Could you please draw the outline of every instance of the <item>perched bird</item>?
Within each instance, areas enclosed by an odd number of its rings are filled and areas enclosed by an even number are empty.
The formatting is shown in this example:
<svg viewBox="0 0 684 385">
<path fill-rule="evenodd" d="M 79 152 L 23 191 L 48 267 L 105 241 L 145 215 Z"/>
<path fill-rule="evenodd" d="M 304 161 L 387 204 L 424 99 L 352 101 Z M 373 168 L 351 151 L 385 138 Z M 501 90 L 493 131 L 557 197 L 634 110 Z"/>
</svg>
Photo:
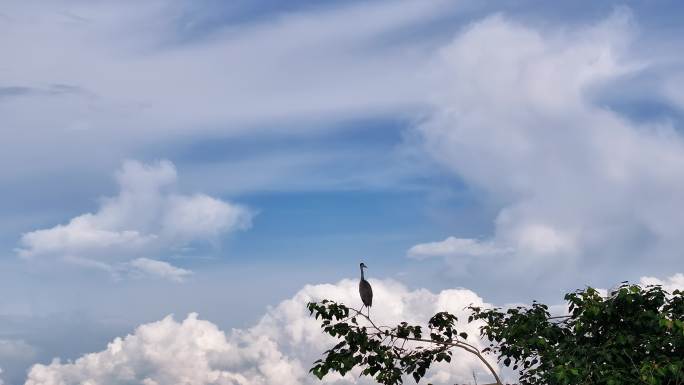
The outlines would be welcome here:
<svg viewBox="0 0 684 385">
<path fill-rule="evenodd" d="M 359 292 L 364 306 L 368 308 L 368 315 L 369 317 L 370 308 L 372 305 L 373 294 L 371 285 L 364 277 L 364 268 L 368 268 L 364 263 L 360 263 L 361 276 L 359 284 Z"/>
</svg>

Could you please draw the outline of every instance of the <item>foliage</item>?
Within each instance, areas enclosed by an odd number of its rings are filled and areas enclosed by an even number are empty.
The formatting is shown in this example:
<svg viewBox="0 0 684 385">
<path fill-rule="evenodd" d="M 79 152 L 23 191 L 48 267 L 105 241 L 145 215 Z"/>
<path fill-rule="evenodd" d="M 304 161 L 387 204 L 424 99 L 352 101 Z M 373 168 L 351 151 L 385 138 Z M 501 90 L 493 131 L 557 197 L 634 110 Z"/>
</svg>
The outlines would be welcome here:
<svg viewBox="0 0 684 385">
<path fill-rule="evenodd" d="M 362 367 L 362 375 L 374 377 L 378 383 L 389 385 L 402 384 L 404 375 L 411 375 L 417 383 L 424 375 L 433 362 L 452 361 L 452 348 L 461 348 L 483 358 L 475 347 L 466 342 L 467 334 L 463 332 L 459 333 L 455 326 L 457 319 L 454 315 L 444 312 L 437 313 L 429 320 L 427 331 L 418 325 L 411 325 L 403 322 L 394 327 L 378 326 L 368 317 L 359 311 L 331 301 L 324 300 L 319 303 L 312 302 L 308 304 L 309 311 L 321 320 L 324 332 L 342 341 L 324 353 L 324 358 L 316 361 L 310 371 L 320 379 L 332 371 L 344 375 L 356 366 Z M 364 324 L 359 323 L 360 318 L 364 320 Z"/>
<path fill-rule="evenodd" d="M 490 346 L 482 351 L 496 353 L 500 362 L 519 371 L 521 384 L 555 385 L 568 384 L 618 385 L 627 384 L 666 385 L 684 384 L 684 293 L 677 291 L 670 295 L 658 286 L 643 287 L 624 284 L 604 298 L 594 289 L 590 288 L 565 295 L 565 299 L 568 303 L 570 315 L 566 317 L 551 317 L 546 305 L 535 303 L 530 307 L 519 307 L 506 310 L 471 307 L 473 314 L 472 319 L 484 320 L 486 324 L 481 330 L 481 335 L 490 341 Z"/>
<path fill-rule="evenodd" d="M 497 383 L 501 383 L 495 371 L 484 358 L 483 353 L 495 354 L 500 362 L 518 371 L 520 384 L 535 385 L 562 385 L 579 384 L 606 385 L 640 384 L 651 385 L 684 385 L 684 293 L 676 291 L 670 295 L 658 286 L 643 287 L 624 284 L 604 298 L 595 289 L 589 288 L 565 295 L 569 311 L 568 316 L 552 317 L 546 305 L 535 302 L 529 307 L 518 307 L 505 310 L 469 307 L 472 313 L 467 322 L 483 321 L 481 337 L 489 341 L 489 346 L 480 352 L 476 347 L 466 342 L 467 334 L 457 332 L 455 315 L 444 312 L 437 313 L 429 321 L 426 329 L 403 322 L 393 327 L 379 326 L 358 310 L 327 300 L 307 304 L 310 313 L 319 319 L 324 332 L 338 339 L 339 343 L 324 353 L 323 358 L 316 361 L 310 371 L 320 379 L 333 371 L 344 375 L 357 366 L 363 369 L 360 374 L 373 377 L 380 384 L 394 385 L 402 383 L 404 376 L 411 375 L 417 383 L 422 379 L 433 362 L 451 362 L 453 349 L 462 349 L 476 356 L 496 379 Z"/>
</svg>

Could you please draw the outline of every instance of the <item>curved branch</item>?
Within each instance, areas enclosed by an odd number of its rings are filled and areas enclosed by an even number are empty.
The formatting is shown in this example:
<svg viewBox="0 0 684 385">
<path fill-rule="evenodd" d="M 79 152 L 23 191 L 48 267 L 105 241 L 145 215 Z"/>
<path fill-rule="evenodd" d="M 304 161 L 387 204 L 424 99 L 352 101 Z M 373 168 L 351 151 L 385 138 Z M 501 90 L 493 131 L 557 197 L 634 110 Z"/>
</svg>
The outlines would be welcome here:
<svg viewBox="0 0 684 385">
<path fill-rule="evenodd" d="M 389 333 L 394 338 L 434 344 L 460 348 L 476 356 L 488 369 L 495 379 L 497 385 L 503 385 L 502 381 L 494 369 L 477 348 L 472 345 L 465 342 L 457 341 L 436 341 L 420 338 L 402 337 Z M 364 314 L 359 309 L 351 308 L 355 311 L 369 322 L 375 330 L 381 333 L 385 333 L 383 330 L 374 323 L 371 318 Z"/>
</svg>

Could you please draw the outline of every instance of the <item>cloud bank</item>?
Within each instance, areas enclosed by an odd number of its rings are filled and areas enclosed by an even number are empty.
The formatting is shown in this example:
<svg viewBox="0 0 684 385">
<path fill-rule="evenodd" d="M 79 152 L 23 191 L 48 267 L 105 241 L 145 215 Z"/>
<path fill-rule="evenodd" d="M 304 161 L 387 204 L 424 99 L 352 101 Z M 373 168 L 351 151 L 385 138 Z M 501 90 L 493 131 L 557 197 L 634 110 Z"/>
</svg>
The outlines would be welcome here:
<svg viewBox="0 0 684 385">
<path fill-rule="evenodd" d="M 149 258 L 167 256 L 194 242 L 210 242 L 234 231 L 248 229 L 251 225 L 252 214 L 247 208 L 202 194 L 187 195 L 176 193 L 177 173 L 172 163 L 167 161 L 145 164 L 133 160 L 125 162 L 116 175 L 119 191 L 118 195 L 103 199 L 96 213 L 87 213 L 73 218 L 66 224 L 23 234 L 20 241 L 21 246 L 17 251 L 21 257 L 32 260 L 51 258 L 110 271 L 114 274 L 153 275 L 179 281 L 191 273 L 187 270 L 178 268 L 166 262 Z"/>
<path fill-rule="evenodd" d="M 647 68 L 649 63 L 628 49 L 637 32 L 631 14 L 619 8 L 608 18 L 596 24 L 563 29 L 535 29 L 498 15 L 473 23 L 444 48 L 433 64 L 435 82 L 433 99 L 434 111 L 418 128 L 424 147 L 430 155 L 456 174 L 485 201 L 500 208 L 494 220 L 494 233 L 482 239 L 454 236 L 441 241 L 416 245 L 407 252 L 413 258 L 442 257 L 454 265 L 468 264 L 468 273 L 480 273 L 495 260 L 508 273 L 523 273 L 532 278 L 559 271 L 578 273 L 583 277 L 606 277 L 616 263 L 631 269 L 628 274 L 634 277 L 647 266 L 670 266 L 679 259 L 683 244 L 684 217 L 678 214 L 684 209 L 684 139 L 669 121 L 635 122 L 596 101 L 594 96 L 602 87 Z"/>
<path fill-rule="evenodd" d="M 281 384 L 288 385 L 317 384 L 321 382 L 307 372 L 309 367 L 323 352 L 334 344 L 334 340 L 321 332 L 319 322 L 311 317 L 305 307 L 306 303 L 327 298 L 360 308 L 361 304 L 358 295 L 358 281 L 346 279 L 334 284 L 307 285 L 290 298 L 271 308 L 253 327 L 225 332 L 212 322 L 200 319 L 196 313 L 192 313 L 180 322 L 170 315 L 159 321 L 140 325 L 128 336 L 115 338 L 103 351 L 87 354 L 73 361 L 65 362 L 55 359 L 50 364 L 36 364 L 29 370 L 26 385 L 100 384 L 189 385 L 260 385 Z M 392 325 L 402 321 L 423 325 L 435 312 L 449 311 L 462 321 L 458 330 L 468 332 L 470 343 L 481 348 L 485 345 L 478 339 L 480 323 L 465 324 L 468 314 L 464 307 L 470 305 L 486 307 L 491 306 L 475 293 L 466 289 L 451 289 L 433 293 L 425 289 L 410 290 L 402 284 L 392 280 L 371 280 L 377 300 L 370 313 L 378 324 Z M 452 363 L 437 363 L 432 366 L 425 381 L 433 383 L 470 383 L 474 371 L 480 383 L 490 380 L 481 363 L 465 352 L 455 350 Z M 667 290 L 684 289 L 684 276 L 680 273 L 664 279 L 642 277 L 640 284 L 662 284 Z M 328 376 L 323 382 L 335 384 L 373 384 L 367 378 L 359 376 L 359 369 L 343 377 L 336 375 Z M 563 314 L 567 308 L 565 304 L 550 306 L 558 314 Z M 504 371 L 506 377 L 514 375 Z M 496 368 L 494 359 L 489 361 Z"/>
<path fill-rule="evenodd" d="M 132 334 L 112 341 L 105 350 L 85 355 L 72 362 L 55 361 L 46 365 L 39 364 L 32 367 L 25 385 L 52 385 L 78 383 L 121 384 L 139 383 L 147 385 L 181 385 L 218 384 L 225 385 L 316 384 L 321 381 L 308 374 L 308 369 L 323 351 L 331 347 L 332 340 L 321 333 L 319 323 L 310 317 L 304 305 L 309 301 L 328 298 L 359 306 L 357 280 L 344 280 L 336 284 L 307 285 L 292 297 L 273 308 L 254 326 L 248 329 L 235 329 L 229 332 L 221 331 L 216 324 L 201 319 L 193 312 L 180 322 L 169 316 L 160 321 L 139 326 Z M 397 282 L 386 280 L 371 280 L 379 302 L 371 309 L 380 323 L 390 323 L 402 321 L 425 323 L 435 312 L 445 310 L 455 313 L 465 320 L 464 307 L 470 304 L 488 306 L 474 292 L 464 289 L 446 290 L 435 294 L 423 289 L 411 291 Z M 440 383 L 457 383 L 472 379 L 473 369 L 481 379 L 487 378 L 477 360 L 457 351 L 451 364 L 435 364 L 425 381 Z M 342 378 L 331 376 L 325 382 L 337 384 L 372 384 L 365 378 L 360 378 L 358 370 Z M 461 327 L 472 336 L 477 336 L 476 324 Z"/>
</svg>

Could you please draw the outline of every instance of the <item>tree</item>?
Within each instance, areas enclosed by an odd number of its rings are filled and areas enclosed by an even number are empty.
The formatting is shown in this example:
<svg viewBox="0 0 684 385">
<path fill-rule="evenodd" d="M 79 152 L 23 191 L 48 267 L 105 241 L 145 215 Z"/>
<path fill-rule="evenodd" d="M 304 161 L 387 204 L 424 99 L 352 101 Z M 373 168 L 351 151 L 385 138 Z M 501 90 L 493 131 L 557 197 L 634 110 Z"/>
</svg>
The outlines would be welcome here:
<svg viewBox="0 0 684 385">
<path fill-rule="evenodd" d="M 461 349 L 477 357 L 495 378 L 497 384 L 501 384 L 500 378 L 485 358 L 485 354 L 495 354 L 499 362 L 518 371 L 520 384 L 539 385 L 560 385 L 581 384 L 604 385 L 639 384 L 654 385 L 684 385 L 684 293 L 675 290 L 671 295 L 658 286 L 642 287 L 625 283 L 604 298 L 592 287 L 565 295 L 569 314 L 564 316 L 551 316 L 546 305 L 535 302 L 530 306 L 509 309 L 469 307 L 472 313 L 467 322 L 483 321 L 479 336 L 490 343 L 482 352 L 467 340 L 469 335 L 457 332 L 458 320 L 454 315 L 444 312 L 437 313 L 428 321 L 427 328 L 403 322 L 393 327 L 376 325 L 371 318 L 342 304 L 326 300 L 307 304 L 310 313 L 320 320 L 323 331 L 340 341 L 320 358 L 309 371 L 320 379 L 331 372 L 346 373 L 356 366 L 362 368 L 361 374 L 373 377 L 380 384 L 392 385 L 401 384 L 405 376 L 410 375 L 417 383 L 422 379 L 433 362 L 451 361 L 453 349 Z"/>
<path fill-rule="evenodd" d="M 486 324 L 481 330 L 481 335 L 490 341 L 490 346 L 483 351 L 497 354 L 499 361 L 519 371 L 521 384 L 585 384 L 608 385 L 634 384 L 657 385 L 684 385 L 684 293 L 675 290 L 671 296 L 659 286 L 642 287 L 624 284 L 603 298 L 596 289 L 589 288 L 565 295 L 570 315 L 562 317 L 551 317 L 546 305 L 535 303 L 529 308 L 520 307 L 508 310 L 471 308 L 474 319 L 484 320 Z"/>
</svg>

